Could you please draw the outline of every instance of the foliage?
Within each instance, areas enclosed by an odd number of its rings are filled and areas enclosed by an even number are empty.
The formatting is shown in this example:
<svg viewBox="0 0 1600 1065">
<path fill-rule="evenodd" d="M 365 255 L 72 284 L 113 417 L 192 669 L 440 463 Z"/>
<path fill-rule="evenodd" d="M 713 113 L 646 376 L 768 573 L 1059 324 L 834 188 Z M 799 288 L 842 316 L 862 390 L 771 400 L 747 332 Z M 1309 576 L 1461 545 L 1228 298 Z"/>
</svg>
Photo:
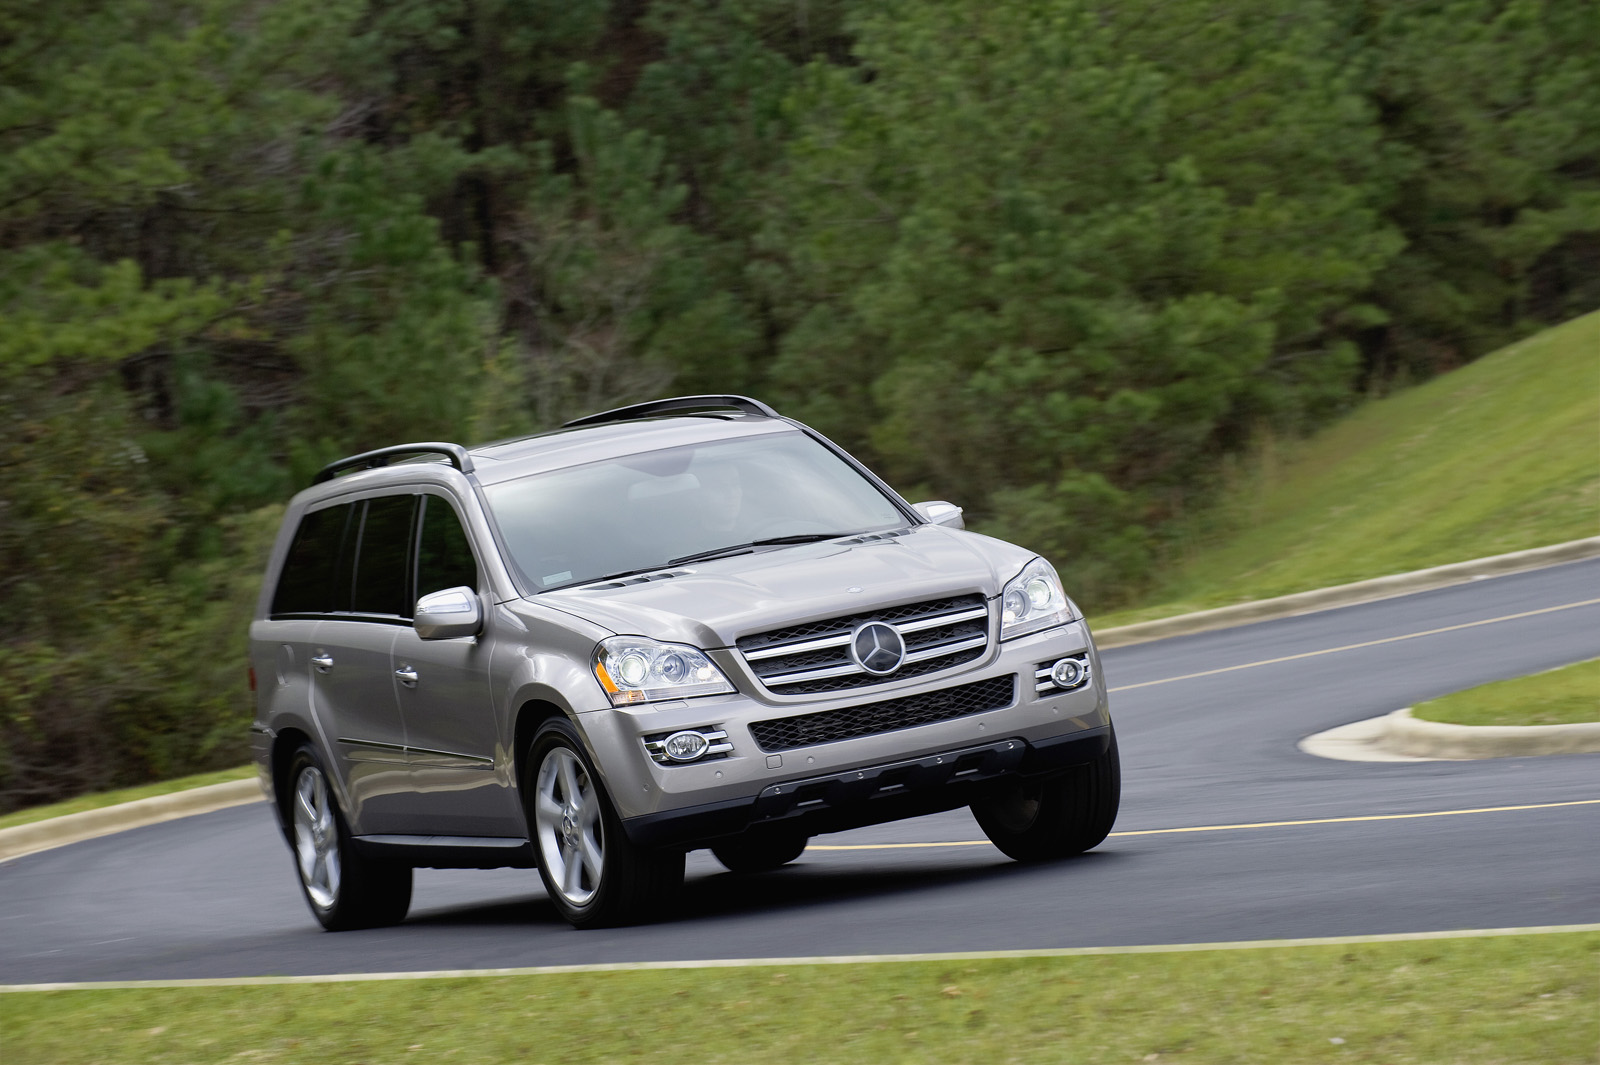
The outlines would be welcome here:
<svg viewBox="0 0 1600 1065">
<path fill-rule="evenodd" d="M 1379 0 L 1365 5 L 1358 34 L 1369 47 L 1370 95 L 1378 107 L 1395 183 L 1388 214 L 1406 237 L 1407 247 L 1379 277 L 1375 296 L 1388 312 L 1386 326 L 1371 339 L 1372 372 L 1423 375 L 1500 347 L 1537 326 L 1594 309 L 1600 299 L 1600 9 L 1593 4 L 1531 0 Z"/>
<path fill-rule="evenodd" d="M 1110 539 L 1111 586 L 1142 574 L 1144 528 L 1170 513 L 1168 493 L 1191 483 L 1258 420 L 1330 409 L 1345 396 L 1355 359 L 1349 333 L 1375 316 L 1361 294 L 1400 242 L 1376 211 L 1377 132 L 1339 52 L 1336 23 L 1319 6 L 1266 0 L 1242 4 L 1121 5 L 1110 17 L 1090 2 L 1009 4 L 1000 9 L 914 4 L 885 7 L 858 23 L 860 70 L 813 67 L 783 189 L 779 242 L 791 247 L 796 326 L 786 337 L 777 376 L 829 428 L 874 445 L 894 481 L 939 484 L 1004 533 L 1035 532 L 1034 546 L 1072 561 Z"/>
<path fill-rule="evenodd" d="M 240 565 L 261 565 L 276 513 L 238 514 L 219 522 L 205 560 L 191 561 L 180 503 L 157 487 L 149 459 L 139 445 L 127 397 L 109 383 L 64 396 L 30 394 L 20 382 L 4 386 L 3 463 L 8 473 L 0 536 L 0 590 L 14 623 L 0 649 L 0 689 L 7 693 L 0 719 L 0 805 L 8 808 L 240 761 L 245 749 L 241 732 L 243 658 L 241 641 L 254 595 L 254 577 Z"/>
<path fill-rule="evenodd" d="M 0 643 L 0 808 L 238 759 L 248 707 L 236 666 L 273 508 L 330 457 L 411 437 L 478 439 L 553 426 L 575 414 L 674 391 L 754 392 L 838 437 L 912 495 L 956 498 L 977 524 L 1052 555 L 1091 605 L 1125 600 L 1147 581 L 1175 522 L 1211 496 L 1228 461 L 1263 431 L 1294 435 L 1393 381 L 1433 373 L 1600 302 L 1600 13 L 1569 0 L 1138 0 L 1110 7 L 1074 0 L 870 4 L 852 0 L 59 0 L 0 0 L 0 393 L 5 397 L 0 519 L 0 600 L 15 623 Z"/>
<path fill-rule="evenodd" d="M 5 395 L 6 482 L 0 502 L 0 585 L 13 625 L 0 645 L 0 809 L 239 761 L 244 752 L 243 637 L 275 511 L 255 512 L 288 488 L 283 461 L 292 454 L 342 449 L 363 438 L 407 431 L 387 396 L 369 416 L 347 398 L 320 407 L 302 397 L 336 395 L 346 379 L 369 381 L 389 367 L 431 389 L 422 402 L 441 430 L 471 403 L 446 404 L 452 389 L 470 397 L 473 350 L 460 342 L 486 314 L 480 276 L 456 264 L 410 184 L 383 186 L 360 147 L 317 138 L 338 102 L 305 86 L 329 67 L 360 8 L 354 3 L 289 2 L 261 8 L 228 0 L 0 7 L 0 62 L 7 71 L 0 118 L 0 389 Z M 389 173 L 413 177 L 422 148 L 383 159 Z M 397 351 L 413 355 L 413 366 L 394 366 Z"/>
</svg>

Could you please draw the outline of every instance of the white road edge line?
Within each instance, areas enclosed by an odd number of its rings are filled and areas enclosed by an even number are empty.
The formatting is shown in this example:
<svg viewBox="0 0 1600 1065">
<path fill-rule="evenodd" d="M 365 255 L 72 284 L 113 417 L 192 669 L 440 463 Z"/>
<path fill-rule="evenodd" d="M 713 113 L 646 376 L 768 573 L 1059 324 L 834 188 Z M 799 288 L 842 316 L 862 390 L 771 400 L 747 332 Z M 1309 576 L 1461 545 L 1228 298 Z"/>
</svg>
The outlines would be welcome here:
<svg viewBox="0 0 1600 1065">
<path fill-rule="evenodd" d="M 1589 924 L 1457 930 L 1330 937 L 1225 942 L 987 951 L 804 957 L 627 962 L 517 968 L 219 978 L 0 985 L 0 993 L 54 991 L 259 986 L 438 979 L 492 978 L 661 970 L 731 969 L 781 966 L 945 962 L 1262 949 L 1331 946 L 1530 935 L 1587 933 L 1600 932 L 1600 923 Z"/>
<path fill-rule="evenodd" d="M 1108 692 L 1115 693 L 1187 680 L 1202 678 L 1241 670 L 1266 666 L 1399 642 L 1584 607 L 1600 604 L 1600 597 L 1591 599 L 1415 632 L 1258 661 L 1233 665 L 1182 675 L 1108 688 Z"/>
</svg>

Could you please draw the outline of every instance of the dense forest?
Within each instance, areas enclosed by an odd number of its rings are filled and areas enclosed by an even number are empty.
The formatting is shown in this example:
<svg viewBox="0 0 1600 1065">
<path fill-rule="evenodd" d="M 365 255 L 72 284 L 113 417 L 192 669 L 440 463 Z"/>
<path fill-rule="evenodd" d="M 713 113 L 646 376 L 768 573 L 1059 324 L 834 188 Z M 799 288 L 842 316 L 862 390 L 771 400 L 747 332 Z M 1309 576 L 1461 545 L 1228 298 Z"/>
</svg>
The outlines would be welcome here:
<svg viewBox="0 0 1600 1065">
<path fill-rule="evenodd" d="M 475 441 L 549 428 L 572 416 L 662 394 L 751 393 L 833 435 L 909 495 L 960 501 L 972 524 L 1048 553 L 1091 607 L 1126 602 L 1149 578 L 1175 520 L 1203 505 L 1224 462 L 1262 432 L 1300 433 L 1375 392 L 1458 365 L 1536 328 L 1600 306 L 1600 5 L 1585 0 L 97 0 L 0 0 L 0 596 L 0 809 L 244 760 L 244 629 L 281 503 L 330 458 L 415 438 Z"/>
</svg>

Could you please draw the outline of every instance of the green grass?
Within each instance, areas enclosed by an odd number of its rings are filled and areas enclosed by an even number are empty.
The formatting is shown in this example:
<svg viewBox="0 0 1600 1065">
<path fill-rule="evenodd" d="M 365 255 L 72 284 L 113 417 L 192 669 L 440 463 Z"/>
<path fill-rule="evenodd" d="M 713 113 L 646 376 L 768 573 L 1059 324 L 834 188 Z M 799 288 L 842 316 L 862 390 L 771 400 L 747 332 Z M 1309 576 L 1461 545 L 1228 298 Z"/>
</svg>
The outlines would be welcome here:
<svg viewBox="0 0 1600 1065">
<path fill-rule="evenodd" d="M 0 995 L 0 1041 L 7 1064 L 90 1062 L 623 1062 L 1200 1062 L 1593 1063 L 1600 1043 L 1600 933 L 1564 933 L 1357 945 L 1030 959 L 615 972 L 493 978 L 246 987 L 33 992 Z"/>
<path fill-rule="evenodd" d="M 1371 403 L 1303 443 L 1265 447 L 1214 514 L 1215 531 L 1189 545 L 1181 562 L 1141 607 L 1091 619 L 1102 628 L 1600 535 L 1600 312 L 1546 331 L 1420 386 Z"/>
<path fill-rule="evenodd" d="M 1426 720 L 1467 725 L 1549 725 L 1600 721 L 1600 658 L 1527 677 L 1501 681 L 1470 689 L 1417 705 L 1412 715 Z"/>
<path fill-rule="evenodd" d="M 252 778 L 257 770 L 251 765 L 174 779 L 146 785 L 81 796 L 64 802 L 28 808 L 0 816 L 0 829 L 36 822 L 63 815 L 76 813 L 208 785 Z"/>
</svg>

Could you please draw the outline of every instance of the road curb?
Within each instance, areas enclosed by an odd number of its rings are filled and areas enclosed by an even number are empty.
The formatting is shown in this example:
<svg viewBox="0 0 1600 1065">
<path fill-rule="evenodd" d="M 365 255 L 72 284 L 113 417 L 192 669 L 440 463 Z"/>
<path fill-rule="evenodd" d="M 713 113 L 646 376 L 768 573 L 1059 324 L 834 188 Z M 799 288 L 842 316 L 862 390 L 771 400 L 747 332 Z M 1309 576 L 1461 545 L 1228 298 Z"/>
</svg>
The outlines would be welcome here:
<svg viewBox="0 0 1600 1065">
<path fill-rule="evenodd" d="M 1385 715 L 1384 744 L 1396 753 L 1413 757 L 1440 759 L 1468 759 L 1600 752 L 1600 723 L 1577 723 L 1535 726 L 1458 725 L 1415 718 L 1410 707 Z"/>
<path fill-rule="evenodd" d="M 1600 722 L 1537 726 L 1470 726 L 1417 719 L 1408 707 L 1384 715 L 1348 724 L 1306 737 L 1298 745 L 1302 751 L 1320 757 L 1348 761 L 1374 761 L 1470 760 L 1600 752 Z"/>
<path fill-rule="evenodd" d="M 1102 648 L 1114 648 L 1363 603 L 1558 564 L 1600 557 L 1600 536 L 1568 542 L 1309 591 L 1095 631 L 1096 643 Z"/>
<path fill-rule="evenodd" d="M 134 828 L 258 801 L 263 798 L 262 786 L 255 778 L 200 787 L 13 827 L 0 829 L 0 861 Z"/>
</svg>

